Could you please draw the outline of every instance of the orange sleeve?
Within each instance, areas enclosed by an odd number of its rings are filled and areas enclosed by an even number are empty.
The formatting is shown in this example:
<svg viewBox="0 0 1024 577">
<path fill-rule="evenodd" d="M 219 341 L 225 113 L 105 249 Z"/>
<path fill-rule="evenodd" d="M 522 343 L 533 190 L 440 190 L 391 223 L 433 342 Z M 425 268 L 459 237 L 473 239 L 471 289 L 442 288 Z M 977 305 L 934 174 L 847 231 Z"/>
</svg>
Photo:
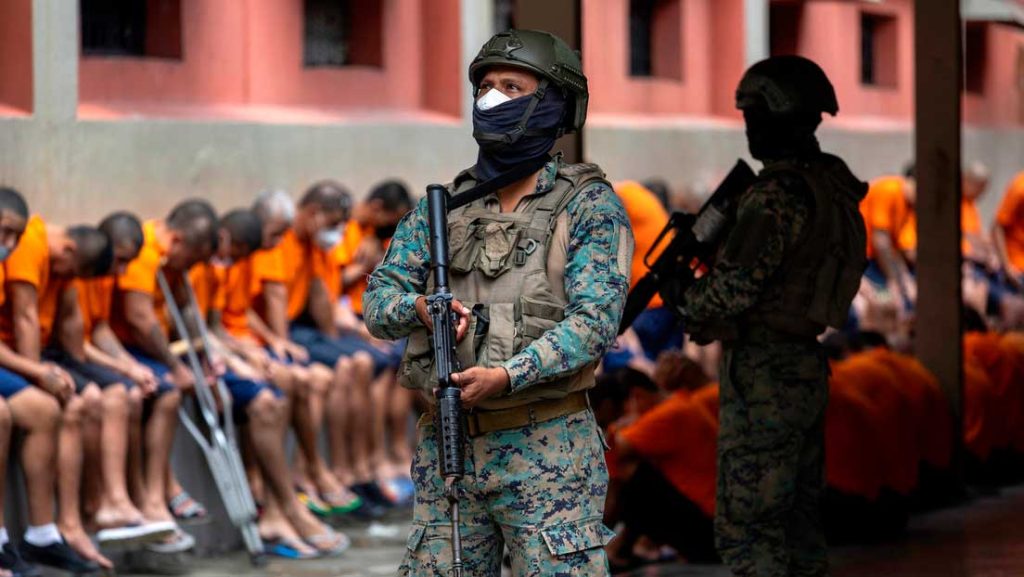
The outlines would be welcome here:
<svg viewBox="0 0 1024 577">
<path fill-rule="evenodd" d="M 127 265 L 125 272 L 118 277 L 117 283 L 119 290 L 127 292 L 139 292 L 155 296 L 159 292 L 156 277 L 160 264 L 160 256 L 144 249 L 142 253 Z"/>
<path fill-rule="evenodd" d="M 978 235 L 982 232 L 982 227 L 981 218 L 976 203 L 965 199 L 962 204 L 961 211 L 961 229 L 963 233 Z"/>
<path fill-rule="evenodd" d="M 45 243 L 45 237 L 39 237 L 34 234 L 25 234 L 13 252 L 3 264 L 6 271 L 6 282 L 25 282 L 35 287 L 40 297 L 45 289 L 46 275 L 49 264 L 48 248 Z"/>
<path fill-rule="evenodd" d="M 252 294 L 261 294 L 263 283 L 268 282 L 286 283 L 287 279 L 284 263 L 284 254 L 280 245 L 276 248 L 257 251 L 251 256 L 252 268 L 251 283 Z"/>
<path fill-rule="evenodd" d="M 1024 225 L 1019 220 L 1018 216 L 1021 212 L 1021 206 L 1024 201 L 1024 173 L 1021 173 L 1012 181 L 1005 194 L 1001 202 L 996 215 L 996 220 L 1000 226 L 1005 227 Z"/>
<path fill-rule="evenodd" d="M 911 214 L 899 232 L 897 244 L 900 250 L 907 251 L 912 251 L 917 249 L 917 241 L 916 218 Z"/>
</svg>

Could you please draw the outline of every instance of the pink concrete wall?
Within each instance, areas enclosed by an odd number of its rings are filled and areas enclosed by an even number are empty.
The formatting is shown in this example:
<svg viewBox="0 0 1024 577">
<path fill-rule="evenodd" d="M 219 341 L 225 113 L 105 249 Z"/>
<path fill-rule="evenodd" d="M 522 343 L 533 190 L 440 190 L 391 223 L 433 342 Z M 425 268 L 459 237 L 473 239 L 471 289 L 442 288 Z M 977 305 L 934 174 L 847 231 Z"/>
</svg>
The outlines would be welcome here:
<svg viewBox="0 0 1024 577">
<path fill-rule="evenodd" d="M 431 52 L 422 50 L 427 26 L 457 27 L 459 22 L 459 0 L 382 0 L 383 37 L 381 67 L 307 68 L 303 67 L 303 0 L 283 0 L 272 2 L 257 0 L 182 0 L 183 60 L 127 58 L 83 57 L 80 63 L 80 102 L 86 107 L 120 105 L 148 107 L 160 104 L 204 108 L 245 105 L 353 110 L 376 109 L 425 109 L 458 115 L 458 97 L 425 95 L 425 70 L 435 70 L 430 90 L 452 94 L 457 88 L 451 68 L 459 66 L 459 34 L 430 34 Z"/>
<path fill-rule="evenodd" d="M 9 114 L 19 114 L 31 112 L 33 107 L 32 42 L 31 0 L 4 0 L 0 5 L 0 115 Z"/>
<path fill-rule="evenodd" d="M 1018 74 L 1024 75 L 1024 68 L 1018 70 L 1019 66 L 1024 66 L 1020 59 L 1024 58 L 1024 31 L 1004 24 L 991 23 L 986 26 L 987 43 L 985 84 L 982 94 L 967 93 L 964 97 L 964 117 L 967 122 L 979 125 L 1002 126 L 1014 124 L 1019 125 L 1024 124 L 1024 86 Z"/>
<path fill-rule="evenodd" d="M 675 26 L 681 40 L 681 53 L 676 59 L 681 69 L 669 77 L 631 77 L 629 73 L 629 0 L 583 0 L 583 61 L 592 92 L 591 112 L 599 114 L 682 114 L 705 115 L 712 113 L 711 91 L 707 89 L 712 82 L 712 54 L 718 47 L 712 45 L 712 32 L 708 26 L 712 0 L 678 0 L 678 10 L 673 7 L 660 11 L 661 20 L 655 23 L 655 37 L 665 37 L 669 26 Z M 723 0 L 717 4 L 735 0 Z M 742 33 L 737 37 L 742 42 Z"/>
<path fill-rule="evenodd" d="M 799 45 L 801 54 L 815 60 L 823 67 L 835 86 L 842 116 L 845 120 L 854 117 L 882 117 L 909 121 L 913 112 L 913 0 L 889 0 L 881 5 L 834 1 L 806 2 L 799 27 L 800 35 Z M 861 39 L 860 20 L 862 12 L 896 17 L 895 54 L 884 54 L 887 64 L 894 67 L 895 86 L 869 86 L 861 83 Z"/>
</svg>

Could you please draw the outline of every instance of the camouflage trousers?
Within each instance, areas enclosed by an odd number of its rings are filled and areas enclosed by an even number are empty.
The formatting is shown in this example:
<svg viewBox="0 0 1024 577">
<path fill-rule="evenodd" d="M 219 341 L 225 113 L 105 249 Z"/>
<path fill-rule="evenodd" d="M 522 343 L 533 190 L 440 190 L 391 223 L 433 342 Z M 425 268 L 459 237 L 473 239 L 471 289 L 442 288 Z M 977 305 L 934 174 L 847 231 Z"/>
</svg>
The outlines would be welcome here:
<svg viewBox="0 0 1024 577">
<path fill-rule="evenodd" d="M 464 575 L 475 577 L 499 577 L 504 546 L 510 550 L 513 576 L 599 576 L 609 574 L 603 547 L 614 534 L 601 523 L 608 479 L 602 440 L 591 411 L 583 411 L 522 428 L 493 432 L 469 439 L 466 448 L 466 474 L 461 483 L 460 513 Z M 416 490 L 413 526 L 398 575 L 448 577 L 452 561 L 449 507 L 440 473 L 434 423 L 425 415 L 418 424 L 419 440 L 412 468 Z"/>
<path fill-rule="evenodd" d="M 827 363 L 817 342 L 802 343 L 734 344 L 724 350 L 720 380 L 720 427 L 718 445 L 718 478 L 715 526 L 716 546 L 724 562 L 740 577 L 785 577 L 822 576 L 827 574 L 827 550 L 820 517 L 820 499 L 824 489 L 824 416 L 828 398 Z"/>
</svg>

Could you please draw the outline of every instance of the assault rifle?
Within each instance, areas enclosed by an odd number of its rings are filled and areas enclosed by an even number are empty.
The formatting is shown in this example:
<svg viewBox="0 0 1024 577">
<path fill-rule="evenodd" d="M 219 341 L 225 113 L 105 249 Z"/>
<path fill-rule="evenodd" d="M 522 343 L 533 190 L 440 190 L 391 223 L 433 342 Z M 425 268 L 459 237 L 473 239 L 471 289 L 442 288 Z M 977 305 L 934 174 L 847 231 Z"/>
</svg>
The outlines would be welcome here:
<svg viewBox="0 0 1024 577">
<path fill-rule="evenodd" d="M 645 309 L 656 293 L 660 293 L 667 304 L 676 308 L 681 303 L 683 294 L 693 283 L 698 270 L 712 266 L 716 251 L 725 231 L 731 226 L 735 218 L 736 201 L 755 181 L 756 175 L 745 161 L 739 160 L 696 215 L 674 212 L 644 258 L 644 262 L 649 271 L 634 287 L 628 295 L 619 329 L 619 335 L 626 331 Z M 664 249 L 652 263 L 652 256 L 667 242 Z"/>
<path fill-rule="evenodd" d="M 456 353 L 455 316 L 453 312 L 453 298 L 448 285 L 449 252 L 447 229 L 447 207 L 448 193 L 444 186 L 435 184 L 427 186 L 428 213 L 430 240 L 431 266 L 434 278 L 434 292 L 425 299 L 433 327 L 432 344 L 438 380 L 435 396 L 437 401 L 435 426 L 440 457 L 440 469 L 445 481 L 445 492 L 449 504 L 452 529 L 452 549 L 453 557 L 451 573 L 456 577 L 463 577 L 463 568 L 461 546 L 459 507 L 460 488 L 458 483 L 464 475 L 464 450 L 466 439 L 460 388 L 452 382 L 451 375 L 460 370 Z"/>
</svg>

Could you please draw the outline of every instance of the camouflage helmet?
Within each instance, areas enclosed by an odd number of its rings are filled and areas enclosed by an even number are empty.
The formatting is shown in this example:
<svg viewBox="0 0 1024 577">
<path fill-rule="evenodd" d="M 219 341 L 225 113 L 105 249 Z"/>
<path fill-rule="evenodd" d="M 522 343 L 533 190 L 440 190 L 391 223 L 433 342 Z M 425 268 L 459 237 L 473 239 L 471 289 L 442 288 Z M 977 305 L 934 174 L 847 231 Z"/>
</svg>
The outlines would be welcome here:
<svg viewBox="0 0 1024 577">
<path fill-rule="evenodd" d="M 835 116 L 838 111 L 838 104 L 834 88 L 823 70 L 811 60 L 798 56 L 778 56 L 763 60 L 750 67 L 743 76 L 736 91 L 736 107 L 741 110 L 764 108 L 774 116 L 813 116 L 819 118 L 822 112 Z"/>
<path fill-rule="evenodd" d="M 560 38 L 547 32 L 532 30 L 510 30 L 495 35 L 485 43 L 470 65 L 468 75 L 475 95 L 486 69 L 496 65 L 517 67 L 527 70 L 556 85 L 565 92 L 571 116 L 567 118 L 566 132 L 578 131 L 584 125 L 589 97 L 587 79 L 583 72 L 580 54 L 571 48 Z"/>
</svg>

